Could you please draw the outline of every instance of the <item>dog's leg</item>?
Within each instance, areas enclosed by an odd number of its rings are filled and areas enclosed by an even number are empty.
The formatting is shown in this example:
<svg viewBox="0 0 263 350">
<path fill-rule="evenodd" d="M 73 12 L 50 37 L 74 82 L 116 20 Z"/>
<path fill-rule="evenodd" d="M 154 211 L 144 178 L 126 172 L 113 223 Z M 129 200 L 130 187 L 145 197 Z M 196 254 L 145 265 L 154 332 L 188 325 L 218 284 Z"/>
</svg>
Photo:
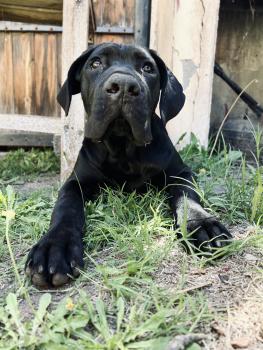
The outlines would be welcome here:
<svg viewBox="0 0 263 350">
<path fill-rule="evenodd" d="M 31 277 L 33 284 L 40 287 L 49 286 L 47 285 L 59 286 L 67 283 L 71 275 L 76 277 L 79 273 L 77 269 L 83 267 L 83 247 L 82 238 L 85 219 L 84 214 L 84 201 L 88 199 L 89 195 L 81 190 L 80 183 L 72 176 L 64 185 L 61 189 L 52 215 L 50 227 L 48 231 L 31 250 L 28 256 L 25 268 L 27 274 Z"/>
<path fill-rule="evenodd" d="M 176 153 L 176 161 L 172 162 L 166 171 L 168 190 L 171 196 L 170 201 L 171 207 L 178 226 L 181 226 L 184 222 L 186 225 L 187 231 L 189 235 L 189 241 L 198 248 L 204 251 L 211 251 L 215 248 L 223 246 L 231 239 L 231 235 L 225 227 L 217 219 L 213 214 L 206 211 L 201 205 L 199 196 L 194 189 L 193 176 L 191 170 L 184 165 L 180 159 L 181 172 L 178 173 L 178 163 L 179 155 Z"/>
</svg>

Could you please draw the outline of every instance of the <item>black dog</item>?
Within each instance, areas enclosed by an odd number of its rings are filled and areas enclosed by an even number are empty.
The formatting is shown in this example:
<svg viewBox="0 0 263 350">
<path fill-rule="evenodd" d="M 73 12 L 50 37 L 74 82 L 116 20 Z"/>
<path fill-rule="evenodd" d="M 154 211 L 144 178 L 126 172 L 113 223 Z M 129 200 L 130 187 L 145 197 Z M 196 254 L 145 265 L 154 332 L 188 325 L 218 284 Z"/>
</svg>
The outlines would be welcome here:
<svg viewBox="0 0 263 350">
<path fill-rule="evenodd" d="M 67 79 L 58 95 L 58 101 L 68 115 L 72 95 L 81 93 L 87 116 L 85 137 L 73 172 L 61 189 L 52 215 L 50 229 L 30 251 L 26 265 L 26 273 L 31 276 L 33 283 L 38 286 L 59 286 L 69 281 L 69 275 L 78 276 L 78 267 L 83 267 L 83 245 L 82 240 L 85 217 L 84 212 L 84 201 L 92 199 L 103 185 L 124 186 L 126 191 L 145 190 L 149 182 L 158 188 L 166 186 L 170 196 L 171 207 L 178 224 L 183 222 L 186 203 L 188 232 L 194 231 L 191 240 L 197 247 L 208 250 L 226 243 L 231 236 L 224 226 L 202 208 L 198 196 L 193 188 L 191 171 L 182 161 L 170 140 L 165 128 L 166 123 L 182 109 L 185 99 L 181 85 L 159 56 L 154 51 L 135 46 L 107 43 L 92 47 L 83 53 L 70 67 Z M 160 94 L 160 119 L 155 113 Z"/>
</svg>

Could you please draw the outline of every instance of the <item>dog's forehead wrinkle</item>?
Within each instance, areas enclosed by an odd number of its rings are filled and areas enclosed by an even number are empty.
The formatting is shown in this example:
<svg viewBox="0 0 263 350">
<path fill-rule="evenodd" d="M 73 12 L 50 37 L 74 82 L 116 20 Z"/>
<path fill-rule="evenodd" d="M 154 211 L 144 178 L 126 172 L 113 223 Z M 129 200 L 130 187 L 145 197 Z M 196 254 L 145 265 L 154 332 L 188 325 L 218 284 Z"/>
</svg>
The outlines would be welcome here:
<svg viewBox="0 0 263 350">
<path fill-rule="evenodd" d="M 118 59 L 124 62 L 134 62 L 134 59 L 139 60 L 147 60 L 154 61 L 150 53 L 144 48 L 135 45 L 127 44 L 119 44 L 113 43 L 115 44 L 111 45 L 108 43 L 101 46 L 94 50 L 94 51 L 90 57 L 91 58 L 98 56 L 104 56 L 114 60 Z"/>
<path fill-rule="evenodd" d="M 102 55 L 107 56 L 115 56 L 115 55 L 120 53 L 120 45 L 115 43 L 113 44 L 107 43 L 100 46 L 93 51 L 90 57 L 94 57 Z"/>
<path fill-rule="evenodd" d="M 154 61 L 154 60 L 149 52 L 145 48 L 134 45 L 126 45 L 126 50 L 132 60 L 143 61 L 147 60 L 148 61 Z"/>
</svg>

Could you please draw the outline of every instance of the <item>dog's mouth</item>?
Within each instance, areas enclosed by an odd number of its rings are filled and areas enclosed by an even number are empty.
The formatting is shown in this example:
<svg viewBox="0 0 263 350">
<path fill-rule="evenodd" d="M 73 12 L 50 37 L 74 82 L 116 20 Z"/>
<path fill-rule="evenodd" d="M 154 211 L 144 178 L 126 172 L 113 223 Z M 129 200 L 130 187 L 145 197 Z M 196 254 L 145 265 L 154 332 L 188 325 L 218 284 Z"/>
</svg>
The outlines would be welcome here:
<svg viewBox="0 0 263 350">
<path fill-rule="evenodd" d="M 117 136 L 127 136 L 128 138 L 132 137 L 132 131 L 130 126 L 128 122 L 124 119 L 120 117 L 118 118 L 116 118 L 110 125 L 108 129 L 108 132 Z"/>
<path fill-rule="evenodd" d="M 125 138 L 129 141 L 133 143 L 138 147 L 145 146 L 151 143 L 150 139 L 145 140 L 141 138 L 139 139 L 135 136 L 131 126 L 130 126 L 129 122 L 122 117 L 118 117 L 110 123 L 104 134 L 101 138 L 97 139 L 93 139 L 93 142 L 95 142 L 99 143 L 109 139 L 113 138 L 117 140 L 119 138 Z"/>
</svg>

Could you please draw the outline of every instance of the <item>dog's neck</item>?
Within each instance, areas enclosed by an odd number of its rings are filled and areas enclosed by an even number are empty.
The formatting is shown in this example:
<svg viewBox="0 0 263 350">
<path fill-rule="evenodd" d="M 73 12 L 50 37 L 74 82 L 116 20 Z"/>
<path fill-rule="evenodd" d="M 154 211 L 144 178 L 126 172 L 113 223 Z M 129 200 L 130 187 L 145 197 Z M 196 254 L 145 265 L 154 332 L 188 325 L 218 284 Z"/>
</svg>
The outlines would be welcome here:
<svg viewBox="0 0 263 350">
<path fill-rule="evenodd" d="M 117 136 L 115 135 L 111 135 L 109 136 L 104 138 L 102 142 L 107 150 L 110 158 L 116 160 L 126 157 L 130 158 L 134 156 L 137 147 L 130 135 Z"/>
<path fill-rule="evenodd" d="M 117 160 L 119 158 L 128 157 L 132 157 L 136 150 L 136 146 L 134 138 L 130 127 L 127 122 L 121 119 L 116 119 L 108 129 L 103 138 L 102 142 L 107 150 L 110 157 Z"/>
</svg>

